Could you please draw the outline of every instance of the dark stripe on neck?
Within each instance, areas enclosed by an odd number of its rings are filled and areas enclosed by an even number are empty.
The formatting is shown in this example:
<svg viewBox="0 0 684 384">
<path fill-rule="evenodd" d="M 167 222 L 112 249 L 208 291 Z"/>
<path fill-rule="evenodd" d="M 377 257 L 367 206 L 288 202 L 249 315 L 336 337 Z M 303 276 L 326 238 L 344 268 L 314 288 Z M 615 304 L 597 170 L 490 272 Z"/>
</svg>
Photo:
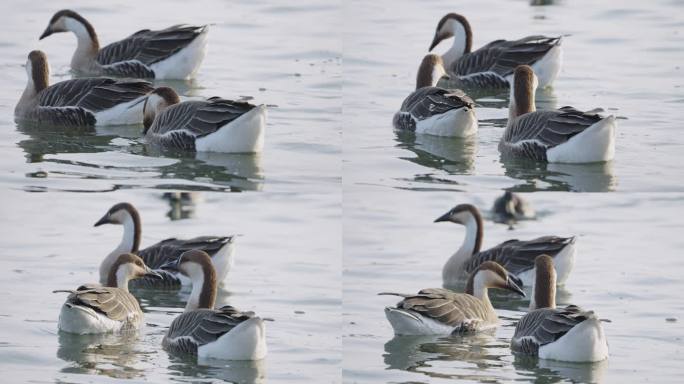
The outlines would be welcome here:
<svg viewBox="0 0 684 384">
<path fill-rule="evenodd" d="M 214 309 L 215 303 L 217 292 L 217 281 L 215 269 L 210 260 L 209 263 L 203 263 L 202 268 L 204 276 L 202 290 L 199 299 L 198 308 Z"/>
<path fill-rule="evenodd" d="M 555 308 L 555 295 L 556 287 L 555 271 L 551 257 L 545 257 L 539 256 L 535 262 L 535 289 L 534 294 L 536 308 Z"/>
<path fill-rule="evenodd" d="M 32 51 L 29 55 L 29 60 L 31 64 L 31 75 L 34 87 L 36 93 L 40 92 L 48 87 L 49 78 L 49 74 L 46 55 L 41 51 Z"/>
<path fill-rule="evenodd" d="M 138 253 L 141 240 L 141 221 L 140 216 L 138 212 L 132 205 L 129 204 L 125 206 L 126 211 L 130 214 L 134 224 L 134 240 L 132 248 L 129 252 L 136 254 Z"/>
<path fill-rule="evenodd" d="M 474 217 L 477 225 L 476 240 L 475 245 L 473 250 L 473 254 L 478 253 L 481 249 L 483 238 L 483 220 L 481 215 L 479 211 L 475 207 L 471 207 L 470 212 Z"/>
</svg>

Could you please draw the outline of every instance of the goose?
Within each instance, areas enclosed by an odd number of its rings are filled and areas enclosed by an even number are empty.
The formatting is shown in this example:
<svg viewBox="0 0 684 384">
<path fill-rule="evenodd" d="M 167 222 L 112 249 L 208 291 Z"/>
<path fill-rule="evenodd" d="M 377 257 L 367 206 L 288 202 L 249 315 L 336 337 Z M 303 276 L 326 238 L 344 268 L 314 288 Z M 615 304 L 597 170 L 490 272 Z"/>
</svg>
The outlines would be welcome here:
<svg viewBox="0 0 684 384">
<path fill-rule="evenodd" d="M 557 308 L 555 301 L 556 274 L 553 260 L 547 255 L 540 255 L 535 260 L 536 277 L 533 298 L 530 304 L 530 312 L 524 315 L 517 324 L 511 343 L 512 351 L 521 354 L 538 356 L 539 358 L 573 362 L 595 362 L 605 360 L 608 356 L 608 346 L 605 333 L 601 325 L 600 319 L 591 311 L 586 311 L 572 304 L 564 308 Z"/>
<path fill-rule="evenodd" d="M 488 288 L 497 288 L 512 291 L 524 297 L 524 293 L 501 265 L 492 261 L 486 261 L 478 266 L 471 274 L 466 285 L 465 293 L 457 293 L 447 289 L 437 288 L 422 289 L 418 294 L 380 293 L 380 295 L 391 295 L 404 297 L 395 307 L 385 307 L 385 313 L 387 318 L 393 328 L 396 335 L 446 335 L 476 332 L 493 328 L 498 325 L 498 318 L 488 296 Z"/>
<path fill-rule="evenodd" d="M 118 80 L 106 78 L 87 78 L 67 80 L 49 86 L 49 67 L 46 55 L 42 51 L 34 50 L 29 53 L 26 66 L 29 81 L 14 110 L 16 121 L 27 121 L 62 126 L 85 126 L 139 124 L 143 118 L 141 102 L 153 88 L 149 82 L 138 80 Z"/>
<path fill-rule="evenodd" d="M 539 75 L 541 88 L 551 85 L 560 71 L 562 60 L 561 37 L 530 36 L 517 40 L 496 40 L 472 52 L 472 30 L 470 24 L 464 16 L 454 13 L 449 13 L 440 20 L 437 26 L 434 37 L 429 49 L 430 52 L 444 39 L 454 37 L 453 45 L 442 57 L 448 72 L 466 77 L 471 76 L 482 76 L 499 77 L 499 82 L 504 81 L 510 84 L 515 67 L 521 64 L 531 65 Z"/>
<path fill-rule="evenodd" d="M 494 215 L 495 221 L 507 223 L 519 220 L 535 219 L 536 214 L 531 205 L 518 194 L 506 190 L 504 194 L 496 199 L 493 206 L 492 211 Z"/>
<path fill-rule="evenodd" d="M 260 153 L 264 143 L 264 130 L 266 115 L 266 105 L 257 106 L 246 102 L 228 100 L 217 97 L 213 97 L 206 100 L 193 100 L 181 102 L 179 96 L 172 88 L 160 87 L 152 91 L 143 105 L 145 139 L 148 143 L 162 147 L 194 151 L 234 153 Z"/>
<path fill-rule="evenodd" d="M 442 275 L 445 286 L 454 286 L 468 274 L 477 269 L 479 265 L 488 260 L 496 261 L 509 271 L 518 285 L 531 285 L 534 280 L 534 259 L 541 254 L 548 254 L 553 258 L 556 269 L 559 273 L 558 284 L 564 284 L 574 264 L 575 248 L 575 236 L 569 237 L 546 236 L 527 241 L 523 241 L 515 239 L 506 241 L 486 250 L 481 250 L 484 230 L 482 217 L 478 209 L 470 204 L 460 204 L 435 220 L 435 222 L 451 222 L 466 226 L 466 235 L 463 244 L 449 259 L 443 268 Z"/>
<path fill-rule="evenodd" d="M 114 76 L 136 78 L 175 79 L 189 79 L 195 75 L 206 53 L 208 26 L 175 25 L 165 29 L 153 31 L 148 29 L 141 30 L 124 39 L 100 48 L 98 37 L 92 25 L 81 15 L 71 10 L 60 10 L 54 14 L 45 30 L 39 39 L 41 40 L 55 33 L 72 31 L 76 36 L 78 44 L 71 61 L 71 69 L 79 75 L 94 76 Z"/>
<path fill-rule="evenodd" d="M 535 102 L 535 91 L 539 81 L 531 67 L 523 65 L 516 67 L 514 85 L 511 87 L 508 124 L 499 144 L 499 151 L 506 157 L 520 157 L 540 161 L 567 163 L 605 162 L 613 159 L 615 151 L 615 130 L 616 124 L 614 116 L 603 117 L 593 112 L 583 112 L 569 106 L 563 107 L 557 110 L 536 111 Z"/>
<path fill-rule="evenodd" d="M 474 110 L 475 106 L 473 101 L 462 90 L 449 90 L 435 87 L 440 78 L 446 74 L 441 58 L 433 54 L 425 56 L 420 66 L 417 77 L 416 88 L 403 102 L 399 111 L 394 115 L 393 122 L 395 129 L 411 131 L 422 134 L 429 134 L 438 136 L 465 137 L 475 134 L 477 130 L 477 120 Z"/>
<path fill-rule="evenodd" d="M 144 249 L 140 249 L 141 231 L 141 221 L 139 213 L 133 205 L 125 202 L 113 205 L 94 225 L 95 227 L 105 224 L 116 224 L 124 226 L 124 233 L 120 243 L 102 262 L 100 266 L 100 281 L 103 285 L 108 277 L 108 272 L 120 253 L 128 252 L 139 255 L 149 267 L 156 270 L 162 276 L 161 280 L 143 279 L 133 282 L 133 286 L 138 286 L 176 288 L 190 284 L 190 280 L 179 274 L 159 270 L 162 265 L 170 260 L 174 260 L 185 251 L 192 249 L 200 249 L 210 254 L 218 275 L 218 282 L 223 281 L 233 265 L 234 243 L 234 236 L 221 237 L 215 236 L 202 236 L 186 240 L 171 238 L 163 240 Z"/>
<path fill-rule="evenodd" d="M 229 305 L 214 309 L 217 290 L 215 270 L 208 254 L 200 250 L 185 251 L 177 260 L 168 261 L 162 268 L 183 274 L 192 280 L 192 291 L 183 313 L 173 320 L 162 342 L 163 347 L 171 352 L 193 354 L 202 359 L 207 358 L 230 360 L 261 360 L 267 355 L 264 321 L 252 312 L 242 312 Z"/>
<path fill-rule="evenodd" d="M 158 273 L 148 268 L 140 257 L 129 253 L 125 253 L 116 257 L 109 269 L 106 284 L 102 286 L 95 284 L 86 284 L 79 287 L 75 290 L 55 290 L 54 293 L 63 292 L 70 294 L 61 309 L 58 322 L 58 329 L 67 333 L 84 334 L 94 334 L 114 332 L 137 329 L 143 324 L 143 313 L 136 298 L 128 290 L 128 280 L 144 277 L 158 279 L 162 278 Z"/>
</svg>

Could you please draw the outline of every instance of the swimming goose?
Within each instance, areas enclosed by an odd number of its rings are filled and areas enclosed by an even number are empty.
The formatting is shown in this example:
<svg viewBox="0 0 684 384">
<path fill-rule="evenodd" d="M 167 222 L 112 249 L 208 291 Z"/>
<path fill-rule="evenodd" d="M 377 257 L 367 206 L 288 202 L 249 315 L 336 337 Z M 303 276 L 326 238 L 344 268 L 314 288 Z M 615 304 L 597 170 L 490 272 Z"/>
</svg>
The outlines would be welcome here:
<svg viewBox="0 0 684 384">
<path fill-rule="evenodd" d="M 539 356 L 539 358 L 574 362 L 594 362 L 603 360 L 608 357 L 608 347 L 606 337 L 600 321 L 592 311 L 585 311 L 575 305 L 570 305 L 565 308 L 556 308 L 555 299 L 555 285 L 556 275 L 553 261 L 548 255 L 541 255 L 535 260 L 536 278 L 534 290 L 534 297 L 530 305 L 531 311 L 522 317 L 518 323 L 511 344 L 511 349 L 517 353 Z"/>
<path fill-rule="evenodd" d="M 508 223 L 520 220 L 533 219 L 536 215 L 534 210 L 527 201 L 523 199 L 520 195 L 513 193 L 509 191 L 505 191 L 504 195 L 497 198 L 494 203 L 492 210 L 496 222 L 501 222 Z"/>
<path fill-rule="evenodd" d="M 448 13 L 439 22 L 429 50 L 431 51 L 444 39 L 454 37 L 453 45 L 442 57 L 448 72 L 456 75 L 483 76 L 482 73 L 488 73 L 492 76 L 500 77 L 500 81 L 505 81 L 510 84 L 512 80 L 513 72 L 516 66 L 523 64 L 532 66 L 538 74 L 541 88 L 551 85 L 559 73 L 562 60 L 561 37 L 530 36 L 517 40 L 496 40 L 472 52 L 472 31 L 469 23 L 464 16 L 454 13 Z"/>
<path fill-rule="evenodd" d="M 436 87 L 437 83 L 442 76 L 446 75 L 442 60 L 439 56 L 431 54 L 424 57 L 418 72 L 416 88 L 404 101 L 399 111 L 394 115 L 393 121 L 395 129 L 413 131 L 417 133 L 441 136 L 464 137 L 477 133 L 477 119 L 474 112 L 474 102 L 460 90 L 448 90 Z"/>
<path fill-rule="evenodd" d="M 195 151 L 234 153 L 260 153 L 264 143 L 264 131 L 266 115 L 266 105 L 257 106 L 246 102 L 228 100 L 217 97 L 213 97 L 206 100 L 193 100 L 181 102 L 179 97 L 173 89 L 166 87 L 159 87 L 150 94 L 144 105 L 144 134 L 147 142 L 164 147 Z"/>
<path fill-rule="evenodd" d="M 26 65 L 28 83 L 15 109 L 15 119 L 62 126 L 83 126 L 139 124 L 143 118 L 141 101 L 153 88 L 149 82 L 139 80 L 129 81 L 104 78 L 88 78 L 67 80 L 49 86 L 49 68 L 46 56 L 42 51 L 35 50 L 29 53 Z"/>
<path fill-rule="evenodd" d="M 162 268 L 179 272 L 192 280 L 192 291 L 184 312 L 173 320 L 162 342 L 163 347 L 173 352 L 194 354 L 201 358 L 214 358 L 230 360 L 259 360 L 266 356 L 267 350 L 263 320 L 252 312 L 241 312 L 231 306 L 225 306 L 214 310 L 217 291 L 215 270 L 208 253 L 198 250 L 191 250 L 183 253 L 177 260 L 167 262 Z"/>
<path fill-rule="evenodd" d="M 143 279 L 132 282 L 133 286 L 166 287 L 177 287 L 183 284 L 190 284 L 190 280 L 179 274 L 159 270 L 161 266 L 170 260 L 174 260 L 185 251 L 193 249 L 200 249 L 210 254 L 218 275 L 219 282 L 223 281 L 233 265 L 234 237 L 202 236 L 186 240 L 171 238 L 162 241 L 143 249 L 139 249 L 141 236 L 141 219 L 137 210 L 131 203 L 118 203 L 111 207 L 103 217 L 95 223 L 96 227 L 105 224 L 116 224 L 125 226 L 122 241 L 102 262 L 100 266 L 100 283 L 105 284 L 111 266 L 121 253 L 128 252 L 139 255 L 149 267 L 156 270 L 162 276 L 162 280 Z"/>
<path fill-rule="evenodd" d="M 466 226 L 466 235 L 463 244 L 450 258 L 444 266 L 443 271 L 443 281 L 446 286 L 456 285 L 466 275 L 477 269 L 479 265 L 488 260 L 496 261 L 512 274 L 519 284 L 531 285 L 534 280 L 534 259 L 541 254 L 548 254 L 553 258 L 556 269 L 559 273 L 558 284 L 564 284 L 574 264 L 575 246 L 575 237 L 568 237 L 546 236 L 527 241 L 509 240 L 481 252 L 483 236 L 483 224 L 482 217 L 478 209 L 470 204 L 460 204 L 435 220 L 435 222 L 452 222 Z"/>
<path fill-rule="evenodd" d="M 71 10 L 61 10 L 54 14 L 39 40 L 56 33 L 72 31 L 76 36 L 78 44 L 71 61 L 71 69 L 80 75 L 95 76 L 115 76 L 137 78 L 176 79 L 191 79 L 198 69 L 206 53 L 208 26 L 199 26 L 177 25 L 162 30 L 152 31 L 148 29 L 141 30 L 122 40 L 110 44 L 100 49 L 99 40 L 92 25 L 79 14 Z"/>
<path fill-rule="evenodd" d="M 488 296 L 488 288 L 499 288 L 514 292 L 524 297 L 524 293 L 521 289 L 510 277 L 506 270 L 496 262 L 486 261 L 480 265 L 471 273 L 464 293 L 458 293 L 445 289 L 437 288 L 423 289 L 417 295 L 392 293 L 381 293 L 381 295 L 393 295 L 404 297 L 395 307 L 385 307 L 385 314 L 393 328 L 396 335 L 448 335 L 475 332 L 496 327 L 498 323 L 498 318 Z"/>
<path fill-rule="evenodd" d="M 499 151 L 505 156 L 527 158 L 540 161 L 567 163 L 581 163 L 609 161 L 613 159 L 615 150 L 615 129 L 616 125 L 614 116 L 603 117 L 593 112 L 583 112 L 568 106 L 556 110 L 536 111 L 535 102 L 535 91 L 539 80 L 530 66 L 520 66 L 516 68 L 514 84 L 511 88 L 508 124 L 499 144 Z"/>
<path fill-rule="evenodd" d="M 145 277 L 158 279 L 162 278 L 156 272 L 148 268 L 140 257 L 129 253 L 118 255 L 110 267 L 105 285 L 87 284 L 81 286 L 75 290 L 57 290 L 52 292 L 65 292 L 70 293 L 61 310 L 58 323 L 59 330 L 70 333 L 85 334 L 107 333 L 141 328 L 143 320 L 143 313 L 136 298 L 128 290 L 128 280 Z"/>
</svg>

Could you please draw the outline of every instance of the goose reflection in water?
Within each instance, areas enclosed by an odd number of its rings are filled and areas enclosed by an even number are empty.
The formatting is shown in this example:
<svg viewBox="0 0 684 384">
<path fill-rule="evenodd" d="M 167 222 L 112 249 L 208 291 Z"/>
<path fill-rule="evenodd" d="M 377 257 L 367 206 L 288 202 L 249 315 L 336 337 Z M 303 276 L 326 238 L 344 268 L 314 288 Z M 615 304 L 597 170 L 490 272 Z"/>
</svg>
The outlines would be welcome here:
<svg viewBox="0 0 684 384">
<path fill-rule="evenodd" d="M 570 381 L 580 383 L 599 383 L 604 382 L 603 377 L 606 369 L 609 363 L 609 359 L 593 363 L 574 363 L 550 360 L 541 359 L 531 356 L 515 356 L 513 364 L 518 374 L 525 377 L 534 377 L 535 383 L 554 383 L 562 381 Z"/>
<path fill-rule="evenodd" d="M 589 192 L 603 192 L 616 190 L 617 180 L 614 174 L 612 161 L 599 163 L 577 164 L 547 163 L 533 161 L 525 159 L 508 160 L 500 159 L 505 171 L 505 175 L 525 182 L 509 189 L 518 192 L 530 192 L 539 190 Z"/>
<path fill-rule="evenodd" d="M 64 373 L 99 375 L 103 375 L 118 379 L 132 379 L 144 377 L 145 371 L 136 367 L 140 360 L 141 351 L 136 350 L 139 340 L 138 333 L 134 331 L 121 334 L 78 335 L 60 332 L 58 337 L 59 347 L 57 351 L 57 357 L 69 364 L 60 370 Z"/>
<path fill-rule="evenodd" d="M 425 374 L 430 377 L 458 379 L 476 381 L 497 382 L 496 373 L 489 375 L 485 370 L 489 368 L 493 368 L 505 366 L 504 355 L 492 353 L 494 349 L 501 347 L 501 342 L 494 337 L 494 330 L 463 336 L 438 337 L 434 336 L 396 336 L 384 345 L 384 362 L 388 369 L 399 370 Z M 463 375 L 460 368 L 474 365 L 483 371 L 481 375 Z M 444 367 L 451 367 L 455 373 L 449 374 L 449 368 Z M 447 364 L 434 364 L 437 362 L 450 362 Z"/>
<path fill-rule="evenodd" d="M 445 171 L 451 174 L 472 174 L 474 171 L 474 159 L 477 148 L 477 136 L 465 138 L 449 138 L 426 135 L 418 135 L 408 132 L 396 132 L 397 147 L 406 149 L 414 153 L 416 157 L 400 157 L 403 159 L 427 167 Z"/>
<path fill-rule="evenodd" d="M 185 191 L 174 191 L 170 192 L 165 192 L 161 197 L 169 202 L 170 209 L 167 215 L 172 221 L 193 218 L 195 214 L 195 208 L 198 203 L 202 202 L 202 197 L 201 192 Z"/>
<path fill-rule="evenodd" d="M 266 383 L 266 365 L 267 359 L 252 361 L 232 361 L 208 359 L 201 359 L 197 361 L 195 356 L 187 356 L 169 355 L 169 364 L 168 369 L 173 374 L 180 375 L 185 377 L 204 378 L 211 378 L 220 379 L 227 382 L 240 384 L 245 383 Z"/>
</svg>

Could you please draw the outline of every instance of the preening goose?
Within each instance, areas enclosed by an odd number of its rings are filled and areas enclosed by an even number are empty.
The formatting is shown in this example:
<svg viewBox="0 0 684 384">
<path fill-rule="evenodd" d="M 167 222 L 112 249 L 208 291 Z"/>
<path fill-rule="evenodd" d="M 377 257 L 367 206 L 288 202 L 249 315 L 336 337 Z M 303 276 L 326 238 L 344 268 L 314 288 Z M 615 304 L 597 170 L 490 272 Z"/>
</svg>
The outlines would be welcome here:
<svg viewBox="0 0 684 384">
<path fill-rule="evenodd" d="M 492 328 L 498 326 L 498 318 L 488 296 L 488 288 L 497 288 L 512 291 L 524 297 L 524 293 L 521 289 L 510 277 L 505 269 L 497 263 L 492 261 L 487 261 L 478 266 L 470 276 L 464 293 L 458 293 L 445 289 L 437 288 L 423 289 L 417 294 L 380 293 L 383 295 L 393 295 L 404 297 L 395 307 L 385 307 L 385 314 L 393 328 L 396 335 L 448 335 L 475 332 Z"/>
<path fill-rule="evenodd" d="M 472 52 L 472 30 L 470 24 L 464 16 L 454 13 L 449 13 L 439 21 L 429 50 L 431 51 L 444 39 L 454 37 L 453 45 L 442 57 L 448 72 L 462 76 L 494 76 L 499 78 L 495 85 L 503 81 L 508 83 L 512 82 L 513 72 L 516 66 L 523 64 L 532 66 L 538 74 L 541 88 L 551 85 L 560 71 L 562 60 L 561 37 L 530 36 L 517 40 L 496 40 Z M 486 83 L 482 83 L 483 87 L 488 87 Z"/>
<path fill-rule="evenodd" d="M 534 219 L 536 215 L 534 210 L 529 203 L 517 194 L 506 190 L 504 194 L 496 199 L 493 206 L 492 210 L 495 222 L 509 223 L 521 220 Z"/>
<path fill-rule="evenodd" d="M 575 246 L 575 237 L 568 237 L 546 236 L 527 241 L 509 240 L 481 252 L 483 237 L 483 221 L 479 210 L 471 204 L 460 204 L 438 218 L 434 222 L 451 222 L 466 226 L 466 234 L 464 242 L 458 250 L 452 255 L 443 268 L 443 281 L 445 286 L 451 286 L 456 285 L 485 261 L 492 260 L 502 265 L 509 272 L 514 275 L 519 284 L 531 285 L 534 280 L 534 259 L 541 254 L 546 254 L 552 256 L 556 269 L 559 273 L 558 284 L 564 284 L 574 264 Z"/>
<path fill-rule="evenodd" d="M 153 88 L 149 82 L 138 80 L 118 80 L 106 78 L 88 78 L 67 80 L 49 86 L 49 68 L 46 55 L 41 51 L 35 50 L 29 53 L 26 65 L 28 77 L 27 85 L 15 109 L 16 120 L 63 126 L 84 126 L 138 124 L 143 120 L 143 106 L 141 101 Z"/>
<path fill-rule="evenodd" d="M 603 117 L 593 112 L 583 112 L 568 106 L 556 110 L 536 111 L 535 102 L 535 92 L 538 82 L 537 77 L 530 66 L 520 66 L 516 68 L 514 84 L 511 89 L 508 124 L 499 144 L 499 151 L 506 157 L 519 157 L 542 161 L 565 163 L 583 163 L 608 161 L 613 159 L 615 151 L 615 130 L 616 124 L 614 116 Z"/>
<path fill-rule="evenodd" d="M 419 68 L 417 77 L 416 88 L 403 102 L 399 111 L 394 115 L 393 122 L 395 129 L 411 131 L 422 134 L 429 134 L 439 136 L 466 137 L 477 133 L 477 119 L 474 112 L 474 102 L 462 90 L 448 90 L 436 87 L 437 83 L 442 76 L 446 75 L 442 60 L 439 56 L 431 54 L 424 58 Z"/>
<path fill-rule="evenodd" d="M 141 30 L 126 38 L 101 48 L 93 26 L 79 14 L 71 10 L 62 10 L 55 13 L 40 38 L 42 39 L 55 33 L 72 31 L 76 36 L 78 44 L 71 61 L 71 69 L 80 75 L 93 76 L 115 76 L 137 78 L 176 79 L 191 79 L 198 69 L 206 53 L 208 26 L 199 26 L 177 25 L 161 30 L 154 31 L 147 29 Z"/>
<path fill-rule="evenodd" d="M 173 320 L 162 342 L 164 348 L 176 353 L 187 353 L 196 355 L 200 358 L 210 358 L 232 360 L 259 360 L 267 355 L 264 321 L 252 312 L 241 312 L 231 306 L 225 306 L 214 310 L 216 295 L 216 274 L 210 258 L 204 251 L 192 250 L 184 253 L 176 260 L 167 262 L 162 268 L 179 272 L 192 280 L 192 291 L 184 312 Z"/>
<path fill-rule="evenodd" d="M 70 293 L 61 310 L 58 323 L 59 330 L 70 333 L 83 334 L 92 334 L 114 332 L 141 328 L 143 320 L 143 313 L 136 298 L 128 290 L 128 280 L 144 277 L 157 279 L 161 278 L 158 273 L 148 268 L 140 257 L 129 253 L 118 255 L 109 270 L 105 286 L 90 284 L 83 285 L 75 290 L 57 290 L 52 292 L 65 292 Z"/>
<path fill-rule="evenodd" d="M 266 105 L 257 106 L 246 102 L 228 100 L 217 97 L 213 97 L 206 100 L 192 100 L 181 102 L 179 97 L 173 89 L 166 87 L 159 87 L 150 94 L 144 105 L 144 134 L 147 142 L 161 147 L 195 151 L 234 153 L 258 153 L 263 149 L 266 112 Z"/>
<path fill-rule="evenodd" d="M 556 274 L 553 261 L 548 255 L 540 255 L 535 261 L 536 276 L 533 299 L 530 304 L 530 312 L 523 316 L 518 323 L 511 344 L 511 349 L 517 353 L 537 356 L 544 359 L 548 359 L 575 362 L 594 362 L 603 360 L 608 357 L 608 347 L 606 337 L 600 321 L 592 311 L 585 311 L 576 306 L 572 305 L 562 308 L 556 308 L 555 299 Z"/>
<path fill-rule="evenodd" d="M 127 252 L 139 255 L 150 268 L 157 270 L 163 279 L 159 280 L 143 279 L 133 282 L 133 286 L 164 287 L 178 287 L 182 284 L 190 284 L 190 280 L 177 273 L 171 273 L 159 270 L 161 266 L 170 260 L 175 260 L 185 251 L 193 249 L 203 250 L 211 256 L 213 264 L 217 271 L 218 282 L 223 281 L 233 265 L 233 257 L 234 251 L 233 236 L 222 237 L 212 236 L 202 236 L 186 240 L 171 238 L 162 241 L 143 249 L 139 249 L 141 237 L 141 219 L 137 210 L 131 203 L 118 203 L 111 207 L 103 217 L 93 225 L 98 226 L 105 224 L 116 224 L 125 226 L 122 241 L 102 262 L 100 266 L 100 283 L 105 283 L 111 266 L 121 253 Z"/>
</svg>

